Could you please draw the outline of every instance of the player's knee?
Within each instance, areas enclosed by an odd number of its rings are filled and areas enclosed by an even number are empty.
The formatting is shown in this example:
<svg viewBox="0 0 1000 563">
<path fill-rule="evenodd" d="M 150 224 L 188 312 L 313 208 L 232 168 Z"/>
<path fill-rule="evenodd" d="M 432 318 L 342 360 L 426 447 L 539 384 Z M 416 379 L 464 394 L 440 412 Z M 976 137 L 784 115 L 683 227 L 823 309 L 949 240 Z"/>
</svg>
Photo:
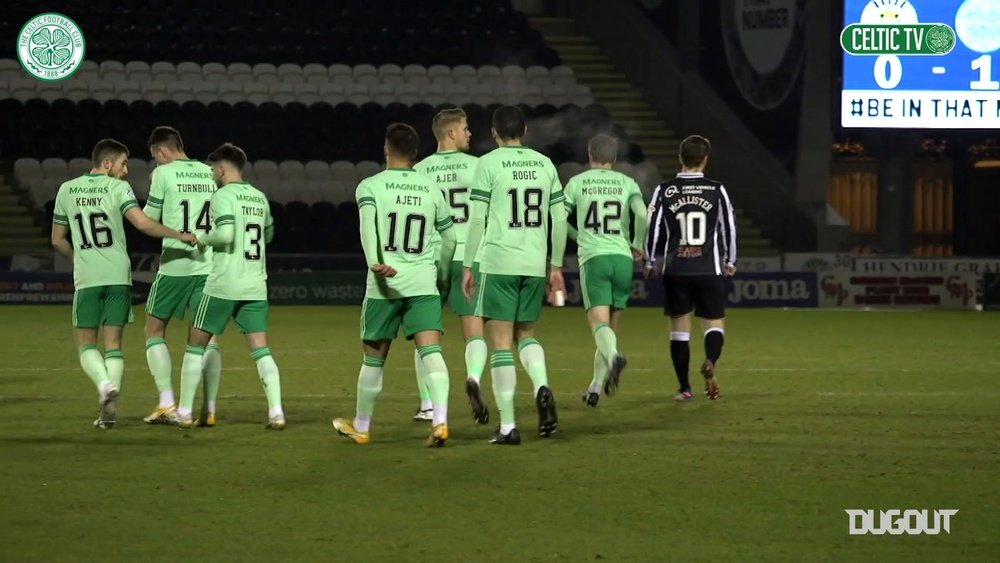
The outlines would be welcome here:
<svg viewBox="0 0 1000 563">
<path fill-rule="evenodd" d="M 148 316 L 144 328 L 146 338 L 165 338 L 166 323 L 163 321 L 154 317 Z"/>
</svg>

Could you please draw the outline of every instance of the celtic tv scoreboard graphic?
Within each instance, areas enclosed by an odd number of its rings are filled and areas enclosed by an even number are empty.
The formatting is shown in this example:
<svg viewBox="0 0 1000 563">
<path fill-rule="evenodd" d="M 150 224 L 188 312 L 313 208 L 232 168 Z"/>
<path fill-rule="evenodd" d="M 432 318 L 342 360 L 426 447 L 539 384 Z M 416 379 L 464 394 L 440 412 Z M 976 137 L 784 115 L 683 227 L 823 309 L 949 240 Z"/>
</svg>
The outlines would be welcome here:
<svg viewBox="0 0 1000 563">
<path fill-rule="evenodd" d="M 839 40 L 844 51 L 841 103 L 841 125 L 854 128 L 987 129 L 1000 129 L 1000 0 L 845 0 L 844 27 Z"/>
</svg>

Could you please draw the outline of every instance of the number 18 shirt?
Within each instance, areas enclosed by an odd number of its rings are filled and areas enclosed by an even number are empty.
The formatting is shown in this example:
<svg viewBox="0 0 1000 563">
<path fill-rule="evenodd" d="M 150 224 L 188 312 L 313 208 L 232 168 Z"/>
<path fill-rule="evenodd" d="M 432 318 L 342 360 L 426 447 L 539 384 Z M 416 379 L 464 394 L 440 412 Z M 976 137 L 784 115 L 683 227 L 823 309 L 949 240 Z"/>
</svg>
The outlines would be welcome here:
<svg viewBox="0 0 1000 563">
<path fill-rule="evenodd" d="M 481 273 L 538 277 L 545 277 L 547 268 L 549 211 L 551 206 L 564 204 L 564 196 L 556 169 L 549 158 L 534 150 L 523 146 L 501 146 L 481 157 L 476 168 L 470 199 L 487 203 L 489 207 L 480 255 L 480 269 Z"/>
</svg>

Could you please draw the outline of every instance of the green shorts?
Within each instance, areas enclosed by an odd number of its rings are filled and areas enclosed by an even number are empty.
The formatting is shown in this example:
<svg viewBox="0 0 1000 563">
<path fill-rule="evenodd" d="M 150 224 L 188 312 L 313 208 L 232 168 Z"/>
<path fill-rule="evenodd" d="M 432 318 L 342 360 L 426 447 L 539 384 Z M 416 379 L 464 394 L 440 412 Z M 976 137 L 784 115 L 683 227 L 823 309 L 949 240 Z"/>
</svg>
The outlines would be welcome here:
<svg viewBox="0 0 1000 563">
<path fill-rule="evenodd" d="M 167 319 L 171 317 L 183 319 L 187 309 L 196 310 L 200 302 L 207 275 L 187 276 L 169 276 L 158 273 L 150 289 L 146 305 L 147 314 L 160 319 Z"/>
<path fill-rule="evenodd" d="M 114 326 L 124 326 L 132 321 L 131 296 L 131 288 L 128 284 L 92 287 L 75 290 L 72 308 L 72 318 L 73 326 L 77 328 L 98 328 L 103 325 Z"/>
<path fill-rule="evenodd" d="M 482 318 L 506 321 L 533 322 L 538 320 L 546 291 L 547 280 L 543 277 L 480 273 L 479 292 L 476 300 L 475 315 Z"/>
<path fill-rule="evenodd" d="M 396 338 L 400 325 L 403 326 L 405 337 L 410 340 L 418 331 L 435 330 L 443 333 L 441 300 L 439 294 L 391 299 L 374 299 L 366 297 L 363 303 L 360 326 L 361 339 L 365 341 L 377 341 L 392 340 Z"/>
<path fill-rule="evenodd" d="M 257 300 L 239 301 L 203 295 L 192 320 L 192 326 L 214 335 L 222 334 L 230 319 L 234 319 L 242 334 L 267 332 L 269 307 L 267 300 Z"/>
<path fill-rule="evenodd" d="M 459 316 L 473 316 L 475 313 L 475 304 L 477 300 L 480 279 L 478 262 L 474 263 L 472 268 L 473 274 L 476 280 L 477 289 L 473 296 L 471 303 L 467 301 L 463 293 L 462 282 L 464 267 L 462 261 L 453 261 L 450 272 L 450 284 L 448 302 L 452 310 Z"/>
<path fill-rule="evenodd" d="M 587 310 L 597 306 L 610 306 L 616 309 L 625 309 L 631 292 L 633 277 L 633 261 L 631 257 L 620 255 L 603 255 L 594 257 L 580 265 L 580 281 L 584 305 Z"/>
</svg>

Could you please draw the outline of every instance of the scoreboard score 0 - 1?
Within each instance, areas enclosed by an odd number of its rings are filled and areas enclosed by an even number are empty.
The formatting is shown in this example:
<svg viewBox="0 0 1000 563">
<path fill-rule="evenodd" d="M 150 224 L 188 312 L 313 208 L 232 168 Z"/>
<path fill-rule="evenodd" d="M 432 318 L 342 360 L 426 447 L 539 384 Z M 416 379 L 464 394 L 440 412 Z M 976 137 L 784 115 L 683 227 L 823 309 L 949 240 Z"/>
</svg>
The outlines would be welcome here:
<svg viewBox="0 0 1000 563">
<path fill-rule="evenodd" d="M 844 29 L 840 39 L 844 50 L 841 101 L 841 126 L 851 128 L 986 129 L 1000 129 L 1000 0 L 845 0 Z"/>
</svg>

